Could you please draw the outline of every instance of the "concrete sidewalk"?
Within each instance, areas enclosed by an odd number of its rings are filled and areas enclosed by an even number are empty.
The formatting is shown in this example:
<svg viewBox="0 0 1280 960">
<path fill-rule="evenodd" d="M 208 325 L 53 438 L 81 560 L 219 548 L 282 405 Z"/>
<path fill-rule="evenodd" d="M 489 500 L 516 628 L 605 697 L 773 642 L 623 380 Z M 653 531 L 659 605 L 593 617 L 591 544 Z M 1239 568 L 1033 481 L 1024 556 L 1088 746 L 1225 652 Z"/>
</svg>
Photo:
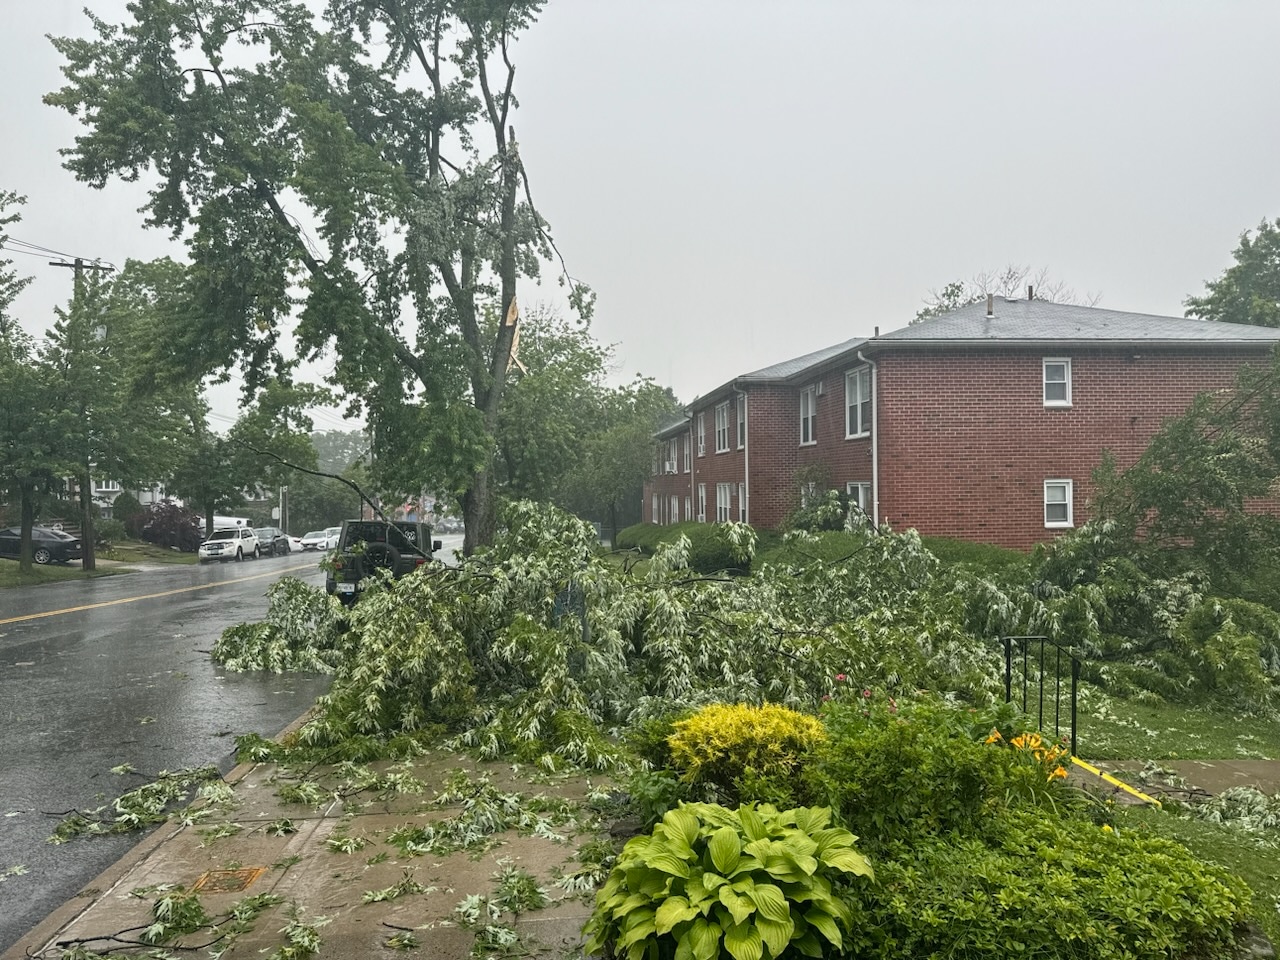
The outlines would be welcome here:
<svg viewBox="0 0 1280 960">
<path fill-rule="evenodd" d="M 354 958 L 404 955 L 387 942 L 406 935 L 421 946 L 417 956 L 467 958 L 486 924 L 501 924 L 497 936 L 517 935 L 524 956 L 554 958 L 579 956 L 580 932 L 591 911 L 591 896 L 556 886 L 555 880 L 582 868 L 574 854 L 608 826 L 588 801 L 600 785 L 583 776 L 546 778 L 531 787 L 531 767 L 477 763 L 459 755 L 440 750 L 408 763 L 369 764 L 384 780 L 355 792 L 350 770 L 329 769 L 302 782 L 273 765 L 240 765 L 228 777 L 235 801 L 207 804 L 208 818 L 195 825 L 164 824 L 125 857 L 6 951 L 0 960 L 58 957 L 64 948 L 77 944 L 94 951 L 141 952 L 140 935 L 154 922 L 153 903 L 166 887 L 197 891 L 208 917 L 222 918 L 247 897 L 269 894 L 282 899 L 265 909 L 222 955 L 228 958 L 265 957 L 288 943 L 284 930 L 293 918 L 318 927 L 321 957 Z M 479 924 L 466 925 L 456 910 L 466 897 L 495 897 L 501 871 L 526 870 L 546 892 L 550 903 L 528 913 L 491 915 L 479 900 Z M 461 825 L 492 821 L 508 819 L 507 827 L 451 852 L 429 842 Z M 328 796 L 319 804 L 283 803 L 277 793 L 309 782 L 320 784 Z M 230 929 L 225 923 L 216 933 L 206 928 L 170 944 L 202 947 Z M 397 777 L 408 790 L 393 792 L 384 788 Z M 417 848 L 405 842 L 405 831 L 413 831 Z"/>
</svg>

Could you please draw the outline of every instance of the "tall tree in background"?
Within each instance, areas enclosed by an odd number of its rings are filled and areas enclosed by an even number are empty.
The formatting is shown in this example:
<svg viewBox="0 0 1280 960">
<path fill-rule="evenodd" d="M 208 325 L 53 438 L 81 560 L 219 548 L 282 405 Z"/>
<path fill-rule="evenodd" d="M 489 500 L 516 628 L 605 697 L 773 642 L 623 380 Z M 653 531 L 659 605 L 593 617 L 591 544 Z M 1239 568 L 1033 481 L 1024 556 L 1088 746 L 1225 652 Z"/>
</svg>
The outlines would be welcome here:
<svg viewBox="0 0 1280 960">
<path fill-rule="evenodd" d="M 644 481 L 651 471 L 655 432 L 681 414 L 681 406 L 669 389 L 661 387 L 649 379 L 638 378 L 633 383 L 613 390 L 606 397 L 598 429 L 583 438 L 565 482 L 562 506 L 585 517 L 602 520 L 610 530 L 610 540 L 616 539 L 617 530 L 640 520 Z"/>
<path fill-rule="evenodd" d="M 497 479 L 500 491 L 511 498 L 560 503 L 565 481 L 583 454 L 584 441 L 603 427 L 605 398 L 610 390 L 604 382 L 612 351 L 593 340 L 587 325 L 567 321 L 545 308 L 532 309 L 521 325 L 518 364 L 496 430 L 498 452 Z"/>
<path fill-rule="evenodd" d="M 1036 299 L 1050 302 L 1095 306 L 1101 298 L 1100 294 L 1088 293 L 1081 295 L 1061 281 L 1052 279 L 1045 267 L 1033 272 L 1032 267 L 1010 264 L 1000 271 L 981 271 L 971 279 L 953 281 L 938 289 L 932 290 L 911 323 L 917 323 L 952 311 L 971 304 L 985 301 L 988 295 L 1016 298 L 1026 297 L 1028 286 L 1032 288 Z"/>
<path fill-rule="evenodd" d="M 1252 237 L 1248 231 L 1244 232 L 1234 253 L 1235 262 L 1217 279 L 1206 282 L 1206 294 L 1200 297 L 1189 296 L 1184 303 L 1187 316 L 1217 321 L 1273 327 L 1280 327 L 1280 218 L 1272 224 L 1262 220 Z"/>
<path fill-rule="evenodd" d="M 58 462 L 50 438 L 41 421 L 41 412 L 45 409 L 44 386 L 32 343 L 11 312 L 14 300 L 31 279 L 19 275 L 9 258 L 0 259 L 0 490 L 18 498 L 21 529 L 19 551 L 20 569 L 29 573 L 32 559 L 31 540 L 37 485 L 52 482 Z M 21 220 L 18 209 L 25 199 L 14 193 L 0 191 L 0 248 L 4 247 L 8 226 Z"/>
<path fill-rule="evenodd" d="M 213 433 L 207 426 L 207 409 L 196 410 L 189 419 L 190 436 L 186 450 L 178 460 L 169 482 L 170 488 L 204 517 L 206 535 L 212 532 L 214 516 L 221 512 L 232 512 L 242 507 L 248 495 L 292 483 L 297 474 L 287 464 L 315 469 L 315 449 L 310 438 L 311 420 L 303 411 L 326 400 L 322 390 L 275 380 L 265 383 L 225 436 Z"/>
<path fill-rule="evenodd" d="M 344 389 L 353 411 L 364 409 L 381 448 L 374 465 L 385 493 L 416 494 L 423 488 L 461 490 L 469 551 L 494 536 L 493 459 L 513 337 L 516 286 L 554 252 L 545 224 L 534 209 L 514 133 L 514 43 L 540 13 L 544 0 L 330 0 L 321 14 L 290 0 L 174 0 L 130 5 L 131 20 L 117 27 L 94 18 L 95 39 L 56 39 L 68 84 L 45 100 L 81 117 L 85 129 L 64 161 L 78 178 L 96 186 L 156 171 L 146 211 L 149 224 L 188 235 L 190 308 L 180 351 L 208 368 L 239 362 L 251 392 L 280 367 L 284 322 L 302 300 L 294 341 L 309 356 L 336 349 L 334 383 Z M 572 305 L 586 315 L 591 293 L 567 277 Z"/>
</svg>

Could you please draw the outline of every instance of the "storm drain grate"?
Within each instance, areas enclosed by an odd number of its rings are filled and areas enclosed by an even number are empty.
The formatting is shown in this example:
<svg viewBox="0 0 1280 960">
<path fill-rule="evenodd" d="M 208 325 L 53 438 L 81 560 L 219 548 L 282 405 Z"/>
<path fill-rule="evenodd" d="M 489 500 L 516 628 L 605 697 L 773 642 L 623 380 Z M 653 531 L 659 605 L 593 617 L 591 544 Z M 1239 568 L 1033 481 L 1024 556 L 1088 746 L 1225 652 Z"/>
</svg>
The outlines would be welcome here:
<svg viewBox="0 0 1280 960">
<path fill-rule="evenodd" d="M 194 885 L 194 890 L 209 893 L 226 893 L 243 891 L 266 871 L 267 867 L 252 867 L 232 870 L 211 870 L 201 875 Z"/>
</svg>

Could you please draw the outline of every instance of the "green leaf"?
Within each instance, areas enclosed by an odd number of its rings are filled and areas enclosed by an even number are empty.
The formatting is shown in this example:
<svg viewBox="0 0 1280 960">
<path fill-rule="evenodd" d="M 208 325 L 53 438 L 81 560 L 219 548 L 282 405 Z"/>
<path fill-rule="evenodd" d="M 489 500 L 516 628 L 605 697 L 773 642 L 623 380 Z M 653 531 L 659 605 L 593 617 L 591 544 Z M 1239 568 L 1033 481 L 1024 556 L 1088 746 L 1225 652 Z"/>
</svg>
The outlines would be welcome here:
<svg viewBox="0 0 1280 960">
<path fill-rule="evenodd" d="M 819 807 L 799 808 L 790 812 L 794 814 L 796 826 L 806 834 L 812 836 L 825 828 L 830 821 L 831 815 L 831 808 Z"/>
<path fill-rule="evenodd" d="M 741 843 L 738 833 L 733 828 L 726 826 L 716 830 L 709 839 L 708 846 L 712 861 L 717 870 L 722 874 L 730 874 L 735 870 L 741 857 Z"/>
<path fill-rule="evenodd" d="M 761 915 L 777 923 L 791 922 L 790 908 L 785 895 L 779 887 L 771 884 L 759 884 L 748 896 L 753 900 Z"/>
<path fill-rule="evenodd" d="M 821 859 L 823 854 L 831 848 L 852 847 L 857 838 L 847 830 L 840 828 L 830 828 L 813 833 L 812 838 L 817 844 L 816 855 Z"/>
<path fill-rule="evenodd" d="M 874 872 L 865 856 L 847 848 L 834 849 L 821 857 L 822 862 L 836 869 L 855 874 L 874 878 Z"/>
<path fill-rule="evenodd" d="M 776 922 L 758 914 L 754 922 L 764 942 L 768 947 L 772 956 L 777 958 L 785 950 L 795 930 L 795 924 L 789 919 L 784 923 Z"/>
<path fill-rule="evenodd" d="M 753 808 L 743 805 L 738 811 L 743 827 L 744 834 L 752 841 L 766 840 L 769 836 L 767 828 L 758 813 Z M 746 849 L 750 850 L 749 844 Z"/>
<path fill-rule="evenodd" d="M 820 907 L 815 906 L 804 914 L 804 918 L 811 926 L 817 930 L 831 943 L 838 948 L 842 945 L 842 937 L 837 925 L 831 915 Z"/>
<path fill-rule="evenodd" d="M 638 911 L 627 918 L 626 927 L 617 942 L 619 947 L 628 947 L 645 939 L 656 933 L 655 911 L 649 910 Z"/>
<path fill-rule="evenodd" d="M 677 924 L 694 918 L 698 913 L 698 908 L 690 904 L 689 900 L 681 896 L 673 896 L 664 901 L 657 909 L 655 919 L 656 931 L 659 935 L 669 933 Z"/>
<path fill-rule="evenodd" d="M 658 871 L 684 879 L 688 879 L 690 875 L 690 867 L 688 863 L 670 852 L 652 853 L 648 858 L 647 862 L 649 866 Z"/>
<path fill-rule="evenodd" d="M 674 809 L 666 812 L 661 820 L 669 837 L 683 839 L 685 845 L 691 847 L 699 836 L 699 823 L 696 816 L 684 809 Z"/>
<path fill-rule="evenodd" d="M 724 947 L 736 960 L 761 960 L 763 953 L 763 941 L 760 933 L 753 925 L 739 922 L 726 929 L 724 936 Z"/>
<path fill-rule="evenodd" d="M 719 946 L 722 929 L 719 925 L 697 917 L 687 935 L 691 940 L 692 949 L 695 960 L 717 960 L 719 953 Z"/>
<path fill-rule="evenodd" d="M 791 941 L 791 945 L 804 956 L 821 959 L 824 955 L 822 944 L 812 930 L 808 930 L 801 936 Z"/>
<path fill-rule="evenodd" d="M 720 888 L 719 895 L 720 902 L 730 913 L 735 923 L 741 923 L 748 919 L 756 910 L 755 904 L 748 898 L 735 893 L 731 888 L 725 886 Z"/>
</svg>

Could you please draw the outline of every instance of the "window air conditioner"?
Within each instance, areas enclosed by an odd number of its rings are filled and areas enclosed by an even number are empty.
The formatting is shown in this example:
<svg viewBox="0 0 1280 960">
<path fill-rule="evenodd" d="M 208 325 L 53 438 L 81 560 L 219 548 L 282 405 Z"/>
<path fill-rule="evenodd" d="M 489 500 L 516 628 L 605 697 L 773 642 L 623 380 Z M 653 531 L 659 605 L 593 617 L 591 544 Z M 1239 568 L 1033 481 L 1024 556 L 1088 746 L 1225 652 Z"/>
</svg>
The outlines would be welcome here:
<svg viewBox="0 0 1280 960">
<path fill-rule="evenodd" d="M 675 474 L 677 471 L 675 461 L 666 461 L 664 465 L 664 472 L 667 474 Z"/>
</svg>

